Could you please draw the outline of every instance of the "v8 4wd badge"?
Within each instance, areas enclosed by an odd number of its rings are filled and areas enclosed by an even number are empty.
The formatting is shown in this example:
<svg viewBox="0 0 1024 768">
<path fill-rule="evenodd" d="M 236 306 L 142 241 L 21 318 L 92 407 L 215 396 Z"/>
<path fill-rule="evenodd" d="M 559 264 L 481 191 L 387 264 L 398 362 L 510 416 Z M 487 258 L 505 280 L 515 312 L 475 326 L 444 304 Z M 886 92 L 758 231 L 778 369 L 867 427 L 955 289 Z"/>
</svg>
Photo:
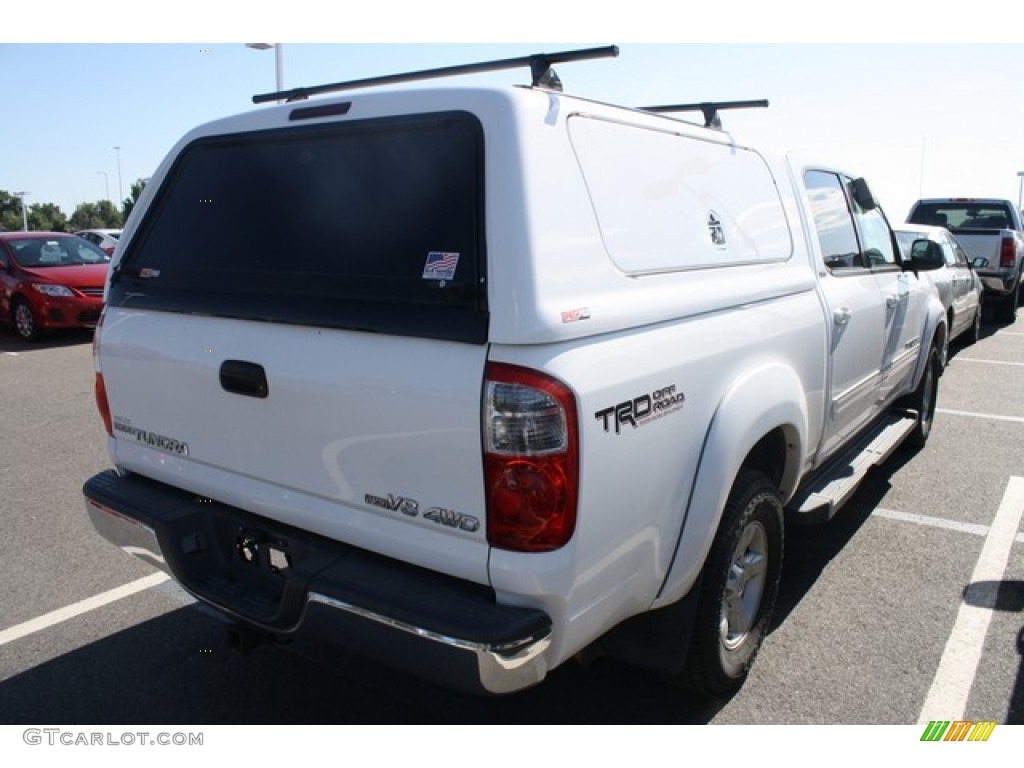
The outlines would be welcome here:
<svg viewBox="0 0 1024 768">
<path fill-rule="evenodd" d="M 440 507 L 431 507 L 422 513 L 422 518 L 444 526 L 470 532 L 474 532 L 480 529 L 479 519 L 473 516 Z M 420 506 L 418 501 L 408 498 L 389 494 L 382 496 L 366 493 L 363 498 L 367 504 L 392 511 L 397 511 L 410 517 L 420 517 Z"/>
</svg>

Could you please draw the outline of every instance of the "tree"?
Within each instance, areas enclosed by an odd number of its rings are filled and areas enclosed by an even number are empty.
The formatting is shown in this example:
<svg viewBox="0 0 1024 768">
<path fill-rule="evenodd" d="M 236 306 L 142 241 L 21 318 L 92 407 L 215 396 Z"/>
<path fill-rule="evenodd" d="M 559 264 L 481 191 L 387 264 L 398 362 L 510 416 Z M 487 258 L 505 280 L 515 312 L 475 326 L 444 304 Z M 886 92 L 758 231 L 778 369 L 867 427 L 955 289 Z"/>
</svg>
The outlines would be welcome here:
<svg viewBox="0 0 1024 768">
<path fill-rule="evenodd" d="M 23 226 L 22 202 L 20 198 L 4 190 L 0 190 L 0 231 L 5 230 L 21 230 Z"/>
<path fill-rule="evenodd" d="M 96 203 L 97 210 L 103 222 L 100 228 L 121 228 L 123 225 L 123 218 L 121 212 L 108 200 L 104 199 Z"/>
<path fill-rule="evenodd" d="M 84 229 L 97 228 L 101 226 L 98 212 L 94 203 L 81 203 L 76 208 L 70 218 L 69 223 L 71 229 L 75 231 Z"/>
<path fill-rule="evenodd" d="M 30 205 L 28 212 L 28 221 L 29 229 L 39 231 L 67 231 L 68 219 L 59 206 L 52 203 Z"/>
<path fill-rule="evenodd" d="M 70 218 L 69 225 L 72 231 L 97 228 L 121 228 L 123 220 L 121 214 L 109 200 L 102 200 L 95 203 L 83 203 L 78 206 Z"/>
<path fill-rule="evenodd" d="M 130 214 L 133 209 L 146 185 L 146 180 L 139 178 L 132 184 L 129 197 L 123 200 L 122 205 L 122 209 L 123 221 L 127 221 Z"/>
</svg>

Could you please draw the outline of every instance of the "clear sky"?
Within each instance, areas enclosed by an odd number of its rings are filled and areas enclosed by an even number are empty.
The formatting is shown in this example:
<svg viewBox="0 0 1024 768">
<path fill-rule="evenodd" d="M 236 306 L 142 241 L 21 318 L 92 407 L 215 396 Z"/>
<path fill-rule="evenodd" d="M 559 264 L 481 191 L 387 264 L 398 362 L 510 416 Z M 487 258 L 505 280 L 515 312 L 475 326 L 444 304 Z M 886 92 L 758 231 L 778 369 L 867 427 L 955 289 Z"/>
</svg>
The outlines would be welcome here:
<svg viewBox="0 0 1024 768">
<path fill-rule="evenodd" d="M 69 216 L 79 203 L 126 197 L 134 179 L 149 176 L 180 135 L 201 122 L 252 109 L 251 95 L 274 89 L 274 52 L 248 49 L 242 40 L 288 39 L 282 48 L 285 86 L 308 85 L 555 50 L 617 43 L 622 51 L 617 59 L 564 64 L 558 68 L 567 93 L 636 106 L 709 100 L 770 99 L 771 108 L 724 113 L 725 126 L 737 139 L 797 150 L 867 177 L 893 222 L 900 222 L 918 196 L 996 196 L 1017 200 L 1024 163 L 1024 16 L 1016 3 L 986 17 L 988 26 L 922 24 L 919 11 L 896 13 L 893 5 L 872 1 L 853 6 L 816 3 L 720 4 L 694 12 L 687 4 L 635 2 L 627 22 L 601 13 L 601 1 L 569 7 L 592 9 L 585 19 L 541 2 L 494 5 L 446 0 L 429 4 L 379 3 L 370 17 L 352 18 L 348 4 L 305 8 L 303 2 L 278 4 L 288 12 L 243 23 L 201 12 L 204 4 L 183 0 L 170 15 L 157 7 L 111 1 L 109 18 L 102 13 L 104 2 L 53 8 L 57 26 L 28 9 L 0 28 L 0 72 L 4 72 L 4 116 L 0 123 L 0 190 L 29 192 L 28 203 L 54 202 Z M 526 69 L 462 78 L 458 82 L 523 83 Z M 935 2 L 912 6 L 965 17 L 969 4 Z M 153 17 L 139 19 L 141 8 L 152 8 Z M 255 3 L 251 16 L 270 5 Z"/>
</svg>

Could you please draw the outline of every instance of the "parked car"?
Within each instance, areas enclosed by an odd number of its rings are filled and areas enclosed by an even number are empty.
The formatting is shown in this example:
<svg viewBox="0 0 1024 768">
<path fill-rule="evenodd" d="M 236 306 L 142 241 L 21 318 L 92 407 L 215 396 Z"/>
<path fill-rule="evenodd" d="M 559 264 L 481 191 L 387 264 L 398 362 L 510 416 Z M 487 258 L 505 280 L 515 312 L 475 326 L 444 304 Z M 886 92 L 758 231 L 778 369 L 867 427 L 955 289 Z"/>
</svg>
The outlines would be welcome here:
<svg viewBox="0 0 1024 768">
<path fill-rule="evenodd" d="M 63 232 L 0 232 L 0 320 L 11 323 L 20 337 L 26 341 L 36 341 L 45 330 L 60 328 L 93 327 L 97 324 L 103 305 L 103 291 L 111 257 L 98 247 L 78 236 Z"/>
<path fill-rule="evenodd" d="M 972 261 L 954 235 L 942 226 L 903 224 L 895 233 L 905 259 L 910 260 L 913 246 L 916 241 L 924 240 L 941 250 L 944 266 L 926 273 L 936 287 L 946 312 L 949 331 L 941 356 L 941 363 L 944 368 L 948 358 L 948 344 L 963 335 L 967 344 L 973 344 L 980 337 L 984 285 L 972 266 Z"/>
<path fill-rule="evenodd" d="M 113 255 L 114 249 L 121 235 L 122 230 L 118 229 L 89 229 L 76 232 L 75 234 L 87 240 L 100 248 L 109 255 Z"/>
<path fill-rule="evenodd" d="M 987 302 L 995 319 L 1009 324 L 1016 320 L 1018 306 L 1024 298 L 1024 222 L 1013 201 L 995 198 L 957 198 L 932 198 L 920 200 L 913 205 L 906 219 L 910 225 L 941 225 L 953 234 L 974 265 L 984 286 Z"/>
</svg>

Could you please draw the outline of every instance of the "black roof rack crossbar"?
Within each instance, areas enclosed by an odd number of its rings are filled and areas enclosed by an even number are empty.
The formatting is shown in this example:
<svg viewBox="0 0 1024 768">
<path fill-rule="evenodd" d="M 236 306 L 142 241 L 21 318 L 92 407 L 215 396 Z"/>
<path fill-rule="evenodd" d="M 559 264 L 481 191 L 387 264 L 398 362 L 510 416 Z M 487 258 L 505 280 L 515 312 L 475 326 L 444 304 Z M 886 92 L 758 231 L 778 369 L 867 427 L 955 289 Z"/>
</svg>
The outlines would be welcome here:
<svg viewBox="0 0 1024 768">
<path fill-rule="evenodd" d="M 532 87 L 542 86 L 554 90 L 561 90 L 561 84 L 552 67 L 557 63 L 618 56 L 618 46 L 609 46 L 551 53 L 541 53 L 514 58 L 438 68 L 308 87 L 300 87 L 277 92 L 253 95 L 252 101 L 256 104 L 272 101 L 296 101 L 324 93 L 427 79 L 494 71 L 528 66 L 531 71 Z"/>
<path fill-rule="evenodd" d="M 721 121 L 717 111 L 722 109 L 768 107 L 770 102 L 766 99 L 751 100 L 711 102 L 643 107 L 645 111 L 661 113 L 684 111 L 702 111 L 705 119 L 705 127 L 721 128 Z"/>
</svg>

